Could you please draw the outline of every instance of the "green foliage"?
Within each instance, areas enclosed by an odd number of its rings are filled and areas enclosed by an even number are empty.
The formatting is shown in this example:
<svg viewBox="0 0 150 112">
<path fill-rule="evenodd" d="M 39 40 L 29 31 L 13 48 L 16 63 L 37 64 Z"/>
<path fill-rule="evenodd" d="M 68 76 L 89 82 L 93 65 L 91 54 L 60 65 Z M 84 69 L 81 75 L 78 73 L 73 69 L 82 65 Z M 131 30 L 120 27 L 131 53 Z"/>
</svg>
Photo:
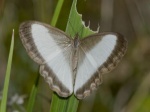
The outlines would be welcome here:
<svg viewBox="0 0 150 112">
<path fill-rule="evenodd" d="M 55 27 L 57 22 L 57 28 L 64 29 L 66 23 L 66 19 L 68 16 L 68 12 L 70 11 L 66 32 L 69 35 L 73 38 L 77 32 L 81 38 L 83 38 L 88 35 L 95 32 L 88 30 L 82 23 L 81 17 L 78 13 L 76 9 L 76 5 L 74 4 L 71 10 L 69 9 L 73 0 L 31 0 L 26 1 L 16 0 L 10 1 L 3 0 L 0 3 L 0 101 L 0 112 L 4 112 L 6 108 L 8 112 L 12 112 L 13 110 L 17 110 L 20 112 L 24 112 L 26 106 L 27 111 L 33 112 L 34 111 L 44 112 L 53 111 L 66 111 L 74 110 L 74 112 L 78 109 L 78 112 L 119 112 L 123 111 L 128 112 L 150 112 L 150 93 L 149 95 L 150 81 L 150 71 L 149 67 L 150 63 L 150 46 L 149 42 L 150 42 L 149 34 L 150 30 L 149 13 L 150 13 L 149 6 L 149 1 L 122 1 L 116 1 L 108 2 L 104 0 L 100 1 L 96 0 L 78 0 L 78 11 L 83 14 L 83 18 L 86 22 L 90 21 L 93 29 L 97 27 L 97 23 L 100 23 L 101 31 L 115 31 L 120 33 L 124 35 L 127 39 L 129 43 L 127 54 L 117 68 L 110 74 L 104 76 L 104 82 L 99 88 L 93 96 L 88 97 L 84 100 L 79 102 L 73 95 L 67 99 L 63 98 L 60 98 L 55 94 L 52 95 L 52 100 L 51 105 L 49 104 L 51 100 L 51 92 L 48 86 L 43 82 L 39 86 L 36 82 L 33 86 L 33 83 L 37 76 L 38 67 L 29 57 L 26 53 L 21 43 L 18 33 L 16 33 L 15 37 L 15 46 L 13 60 L 13 66 L 12 68 L 13 72 L 11 75 L 11 79 L 10 81 L 8 75 L 5 75 L 5 64 L 10 70 L 10 61 L 6 62 L 9 52 L 11 32 L 12 28 L 15 28 L 15 31 L 18 31 L 19 24 L 24 21 L 29 20 L 36 20 L 48 23 L 52 23 L 50 24 Z M 8 105 L 14 93 L 17 94 L 22 94 L 26 95 L 30 94 L 29 99 L 27 98 L 23 101 L 25 101 L 21 106 L 16 104 L 10 105 L 6 107 L 6 103 Z M 3 77 L 5 77 L 5 83 L 3 88 Z M 54 11 L 54 15 L 52 21 L 50 22 L 53 13 Z M 3 93 L 3 97 L 1 100 L 1 90 Z M 11 81 L 11 85 L 9 85 L 9 91 L 8 88 L 8 84 Z M 57 1 L 59 5 L 55 6 Z M 7 73 L 10 72 L 7 68 Z M 53 9 L 57 6 L 56 10 Z M 40 81 L 43 81 L 42 77 Z M 40 90 L 42 85 L 42 91 Z"/>
<path fill-rule="evenodd" d="M 30 94 L 30 95 L 27 108 L 27 112 L 33 112 L 33 110 L 34 106 L 37 93 L 39 81 L 40 74 L 38 74 L 34 85 L 33 84 L 32 90 Z"/>
<path fill-rule="evenodd" d="M 14 42 L 14 30 L 13 30 L 11 43 L 10 48 L 9 54 L 7 67 L 5 77 L 4 87 L 3 90 L 2 99 L 0 107 L 0 112 L 6 112 L 7 100 L 8 91 L 10 78 L 11 70 L 12 60 L 13 56 Z"/>
<path fill-rule="evenodd" d="M 58 18 L 60 14 L 60 13 L 64 0 L 59 0 L 56 7 L 53 17 L 51 23 L 52 26 L 55 26 L 57 22 Z"/>
<path fill-rule="evenodd" d="M 67 34 L 72 36 L 72 37 L 76 35 L 77 32 L 80 35 L 78 36 L 84 37 L 90 34 L 95 33 L 95 32 L 91 30 L 87 27 L 84 26 L 83 23 L 81 15 L 77 12 L 76 5 L 77 2 L 78 1 L 74 0 L 72 4 L 68 21 L 66 31 Z M 61 98 L 55 94 L 53 94 L 51 107 L 50 112 L 76 112 L 78 107 L 79 100 L 73 95 L 75 94 L 72 94 L 72 96 L 68 98 Z M 81 29 L 82 31 L 82 32 L 80 31 Z"/>
</svg>

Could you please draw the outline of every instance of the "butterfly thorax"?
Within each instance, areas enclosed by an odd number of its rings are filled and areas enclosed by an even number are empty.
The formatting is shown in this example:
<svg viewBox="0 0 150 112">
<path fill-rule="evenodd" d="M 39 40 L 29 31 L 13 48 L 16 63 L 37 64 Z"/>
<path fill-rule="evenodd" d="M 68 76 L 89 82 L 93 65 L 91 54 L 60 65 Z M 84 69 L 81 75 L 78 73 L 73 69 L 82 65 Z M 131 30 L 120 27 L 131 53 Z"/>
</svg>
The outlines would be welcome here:
<svg viewBox="0 0 150 112">
<path fill-rule="evenodd" d="M 75 49 L 77 49 L 80 43 L 80 42 L 78 34 L 77 33 L 74 39 L 73 44 L 73 45 Z"/>
<path fill-rule="evenodd" d="M 75 82 L 76 76 L 78 61 L 78 55 L 77 57 L 78 53 L 78 48 L 80 44 L 80 42 L 78 34 L 76 34 L 75 38 L 73 40 L 73 47 L 72 45 L 73 49 L 72 53 L 73 51 L 72 60 L 72 64 L 73 70 L 72 68 L 73 72 L 73 82 L 74 80 L 73 85 Z"/>
</svg>

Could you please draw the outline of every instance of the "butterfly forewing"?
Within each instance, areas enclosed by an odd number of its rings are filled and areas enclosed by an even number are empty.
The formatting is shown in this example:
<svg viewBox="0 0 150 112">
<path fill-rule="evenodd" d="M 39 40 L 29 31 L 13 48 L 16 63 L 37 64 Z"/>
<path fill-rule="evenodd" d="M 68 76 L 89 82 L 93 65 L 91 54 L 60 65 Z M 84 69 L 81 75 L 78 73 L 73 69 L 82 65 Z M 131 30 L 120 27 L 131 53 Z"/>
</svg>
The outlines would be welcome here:
<svg viewBox="0 0 150 112">
<path fill-rule="evenodd" d="M 97 88 L 97 86 L 101 84 L 102 80 L 101 75 L 112 70 L 118 63 L 125 53 L 127 45 L 127 41 L 120 35 L 121 34 L 108 32 L 106 33 L 100 33 L 91 35 L 86 38 L 81 40 L 77 36 L 74 40 L 70 38 L 62 31 L 58 29 L 43 23 L 32 21 L 28 21 L 30 22 L 25 22 L 20 25 L 20 36 L 23 44 L 26 50 L 29 55 L 34 61 L 40 65 L 40 73 L 53 91 L 57 92 L 58 96 L 66 97 L 70 96 L 73 92 L 78 99 L 82 99 L 91 94 L 92 91 Z"/>
<path fill-rule="evenodd" d="M 78 99 L 82 99 L 87 96 L 91 93 L 93 89 L 97 88 L 97 87 L 101 82 L 101 75 L 110 71 L 116 66 L 125 53 L 126 49 L 126 45 L 127 43 L 122 36 L 116 33 L 98 33 L 100 34 L 96 34 L 89 36 L 81 41 L 78 51 L 79 52 L 77 74 L 76 73 L 76 78 L 74 90 L 74 94 L 76 95 Z"/>
<path fill-rule="evenodd" d="M 72 61 L 71 40 L 64 32 L 60 30 L 43 23 L 31 21 L 29 22 L 25 22 L 20 25 L 20 36 L 24 46 L 25 47 L 27 52 L 32 59 L 39 64 L 40 64 L 40 72 L 42 76 L 43 76 L 50 86 L 50 88 L 59 94 L 60 96 L 65 97 L 69 96 L 73 91 L 72 74 L 72 70 L 71 65 L 70 65 Z"/>
</svg>

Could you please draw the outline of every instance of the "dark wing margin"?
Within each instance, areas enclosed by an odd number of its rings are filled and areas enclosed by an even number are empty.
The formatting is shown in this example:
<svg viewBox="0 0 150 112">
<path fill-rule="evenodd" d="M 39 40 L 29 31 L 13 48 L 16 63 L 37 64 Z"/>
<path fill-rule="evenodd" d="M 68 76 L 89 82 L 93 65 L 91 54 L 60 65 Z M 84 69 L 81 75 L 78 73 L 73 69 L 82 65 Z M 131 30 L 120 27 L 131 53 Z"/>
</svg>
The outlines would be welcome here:
<svg viewBox="0 0 150 112">
<path fill-rule="evenodd" d="M 54 91 L 59 95 L 63 97 L 68 97 L 73 91 L 72 78 L 72 74 L 70 66 L 70 58 L 69 60 L 66 54 L 71 55 L 71 39 L 62 31 L 47 24 L 35 21 L 26 21 L 28 22 L 24 22 L 20 25 L 19 32 L 21 40 L 28 54 L 34 61 L 40 65 L 40 74 L 44 77 L 45 81 L 49 84 L 50 88 Z M 68 79 L 66 80 L 65 78 L 67 77 Z M 65 72 L 63 70 L 64 68 Z"/>
<path fill-rule="evenodd" d="M 93 90 L 94 90 L 101 84 L 102 80 L 102 74 L 108 73 L 116 67 L 122 58 L 125 54 L 127 47 L 127 42 L 124 37 L 120 34 L 116 33 L 108 32 L 106 33 L 100 33 L 89 36 L 81 41 L 81 43 L 80 48 L 81 46 L 80 52 L 82 52 L 78 54 L 82 54 L 79 60 L 79 62 L 76 80 L 74 92 L 76 96 L 78 99 L 82 99 L 90 95 Z M 108 56 L 106 58 L 104 57 L 103 56 L 103 53 L 107 53 L 104 56 Z M 86 80 L 82 83 L 79 82 L 82 82 L 79 80 Z M 99 60 L 104 60 L 103 63 Z M 104 46 L 103 48 L 101 47 Z M 91 73 L 93 74 L 88 74 Z M 87 65 L 87 69 L 86 67 Z"/>
</svg>

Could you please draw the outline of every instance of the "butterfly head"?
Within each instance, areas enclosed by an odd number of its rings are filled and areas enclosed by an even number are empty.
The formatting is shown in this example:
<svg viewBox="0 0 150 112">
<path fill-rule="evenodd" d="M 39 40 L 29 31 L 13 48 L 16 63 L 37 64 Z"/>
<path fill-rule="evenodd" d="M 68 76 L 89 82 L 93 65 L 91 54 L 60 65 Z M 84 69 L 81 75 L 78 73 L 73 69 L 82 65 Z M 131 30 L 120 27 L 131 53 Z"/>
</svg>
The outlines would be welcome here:
<svg viewBox="0 0 150 112">
<path fill-rule="evenodd" d="M 78 48 L 78 47 L 80 43 L 80 41 L 78 33 L 75 35 L 75 37 L 73 41 L 74 45 L 73 43 L 75 49 Z"/>
</svg>

